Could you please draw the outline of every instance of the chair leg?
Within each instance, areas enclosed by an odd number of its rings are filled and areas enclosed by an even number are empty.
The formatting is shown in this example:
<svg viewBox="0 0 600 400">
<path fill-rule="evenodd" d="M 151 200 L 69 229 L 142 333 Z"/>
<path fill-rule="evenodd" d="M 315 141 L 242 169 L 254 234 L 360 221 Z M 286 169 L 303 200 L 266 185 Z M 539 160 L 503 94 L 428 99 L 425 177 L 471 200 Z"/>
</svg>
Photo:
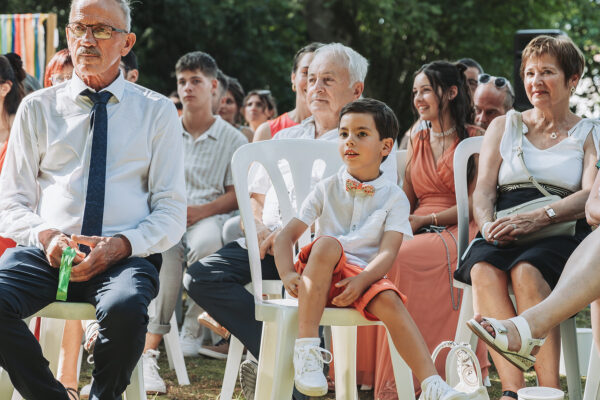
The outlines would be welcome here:
<svg viewBox="0 0 600 400">
<path fill-rule="evenodd" d="M 560 327 L 561 339 L 561 343 L 563 348 L 563 352 L 568 388 L 569 399 L 574 400 L 578 400 L 582 399 L 581 376 L 579 369 L 576 326 L 575 318 L 569 318 L 561 323 Z"/>
<path fill-rule="evenodd" d="M 331 326 L 333 345 L 333 351 L 335 363 L 335 385 L 336 399 L 350 399 L 348 400 L 358 399 L 358 395 L 356 381 L 356 356 L 357 326 Z"/>
<path fill-rule="evenodd" d="M 263 322 L 263 327 L 256 389 L 255 394 L 256 399 L 265 399 L 278 400 L 291 398 L 294 382 L 293 359 L 293 349 L 298 330 L 297 313 L 297 309 L 293 308 L 280 309 L 278 318 L 274 321 Z"/>
<path fill-rule="evenodd" d="M 406 363 L 401 357 L 397 351 L 389 332 L 387 332 L 388 341 L 394 374 L 398 397 L 400 399 L 415 400 L 414 387 L 413 382 L 412 371 Z"/>
<path fill-rule="evenodd" d="M 131 378 L 130 383 L 126 389 L 125 394 L 125 400 L 147 400 L 144 384 L 143 372 L 142 359 L 140 358 L 132 374 Z"/>
<path fill-rule="evenodd" d="M 64 328 L 65 320 L 50 318 L 42 318 L 41 322 L 40 339 L 40 344 L 43 350 L 44 356 L 49 362 L 49 367 L 54 376 L 58 370 L 58 365 L 60 350 Z"/>
<path fill-rule="evenodd" d="M 587 373 L 586 380 L 585 390 L 583 400 L 600 400 L 600 355 L 594 343 L 592 341 L 590 360 Z"/>
<path fill-rule="evenodd" d="M 191 384 L 190 383 L 184 359 L 179 340 L 179 334 L 175 314 L 173 313 L 170 322 L 170 330 L 164 337 L 164 341 L 170 369 L 175 369 L 179 385 L 182 386 Z"/>
<path fill-rule="evenodd" d="M 243 345 L 233 334 L 231 337 L 230 344 L 221 391 L 220 400 L 231 400 L 235 389 L 236 379 L 237 378 L 243 352 Z"/>
<path fill-rule="evenodd" d="M 2 368 L 0 368 L 0 399 L 11 399 L 13 395 L 14 389 L 14 388 L 10 380 L 8 373 Z"/>
</svg>

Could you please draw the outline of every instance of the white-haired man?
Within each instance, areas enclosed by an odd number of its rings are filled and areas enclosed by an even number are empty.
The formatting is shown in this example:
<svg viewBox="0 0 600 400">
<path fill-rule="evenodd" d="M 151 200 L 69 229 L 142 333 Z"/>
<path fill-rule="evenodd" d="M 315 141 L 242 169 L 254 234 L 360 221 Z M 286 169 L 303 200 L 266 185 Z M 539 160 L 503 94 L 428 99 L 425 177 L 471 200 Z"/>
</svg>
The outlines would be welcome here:
<svg viewBox="0 0 600 400">
<path fill-rule="evenodd" d="M 130 10 L 127 0 L 73 0 L 66 34 L 75 72 L 72 79 L 60 85 L 36 92 L 23 101 L 16 115 L 3 174 L 0 178 L 0 235 L 15 239 L 21 246 L 6 252 L 0 260 L 0 366 L 9 373 L 11 381 L 25 399 L 64 400 L 78 398 L 75 388 L 66 389 L 53 377 L 39 345 L 22 320 L 56 300 L 61 257 L 66 247 L 77 248 L 67 292 L 67 301 L 88 302 L 95 306 L 100 328 L 94 351 L 95 366 L 90 399 L 120 399 L 142 352 L 148 319 L 147 306 L 157 294 L 161 253 L 177 243 L 185 230 L 186 196 L 182 158 L 172 154 L 183 154 L 180 123 L 174 105 L 164 96 L 125 81 L 119 70 L 120 59 L 131 50 L 136 38 L 130 31 Z"/>
<path fill-rule="evenodd" d="M 259 356 L 262 322 L 255 320 L 253 296 L 243 287 L 251 281 L 248 253 L 242 242 L 231 242 L 214 254 L 204 258 L 190 266 L 184 278 L 184 283 L 189 295 L 217 321 L 225 327 L 243 343 L 254 356 Z M 312 116 L 296 126 L 280 131 L 274 137 L 275 141 L 293 138 L 323 140 L 337 140 L 339 114 L 343 106 L 361 96 L 364 88 L 364 81 L 368 67 L 368 61 L 354 50 L 338 43 L 323 46 L 317 50 L 308 70 L 307 98 Z M 260 245 L 263 250 L 262 269 L 263 279 L 279 279 L 272 254 L 272 245 L 281 225 L 277 200 L 265 170 L 258 172 L 250 188 Z M 386 175 L 395 182 L 397 178 L 395 156 L 390 156 L 382 166 Z M 253 398 L 254 387 L 244 385 L 243 389 L 247 398 Z"/>
</svg>

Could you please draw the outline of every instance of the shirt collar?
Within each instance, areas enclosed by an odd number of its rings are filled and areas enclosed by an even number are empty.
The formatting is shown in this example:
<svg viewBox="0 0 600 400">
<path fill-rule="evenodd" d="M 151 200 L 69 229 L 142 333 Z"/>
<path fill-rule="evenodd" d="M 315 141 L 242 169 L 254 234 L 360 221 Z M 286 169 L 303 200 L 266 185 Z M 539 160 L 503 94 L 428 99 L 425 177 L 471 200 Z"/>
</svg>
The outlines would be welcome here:
<svg viewBox="0 0 600 400">
<path fill-rule="evenodd" d="M 72 77 L 68 82 L 67 87 L 68 93 L 70 98 L 75 102 L 84 90 L 88 89 L 93 92 L 95 92 L 95 90 L 87 86 L 75 72 Z M 109 91 L 118 102 L 122 100 L 126 83 L 124 77 L 120 71 L 119 74 L 115 80 L 108 86 L 102 89 L 101 91 Z"/>
<path fill-rule="evenodd" d="M 376 189 L 381 188 L 388 185 L 389 181 L 385 178 L 384 178 L 383 174 L 380 169 L 380 174 L 375 180 L 369 181 L 361 182 L 350 174 L 348 172 L 345 166 L 342 166 L 340 170 L 342 182 L 345 184 L 346 180 L 348 179 L 359 182 L 365 185 L 372 185 Z"/>
<path fill-rule="evenodd" d="M 315 138 L 316 134 L 316 125 L 313 115 L 303 120 L 300 125 L 305 129 L 311 129 L 312 137 Z M 327 140 L 337 139 L 338 133 L 338 127 L 328 131 L 321 135 L 318 139 Z"/>
<path fill-rule="evenodd" d="M 219 115 L 212 115 L 216 119 L 213 123 L 205 132 L 195 139 L 196 141 L 201 140 L 205 140 L 202 138 L 209 137 L 213 139 L 217 140 L 220 133 L 220 129 L 215 129 L 218 125 L 222 119 Z M 191 134 L 184 129 L 183 122 L 183 116 L 180 116 L 180 120 L 183 133 L 185 137 L 193 138 Z"/>
</svg>

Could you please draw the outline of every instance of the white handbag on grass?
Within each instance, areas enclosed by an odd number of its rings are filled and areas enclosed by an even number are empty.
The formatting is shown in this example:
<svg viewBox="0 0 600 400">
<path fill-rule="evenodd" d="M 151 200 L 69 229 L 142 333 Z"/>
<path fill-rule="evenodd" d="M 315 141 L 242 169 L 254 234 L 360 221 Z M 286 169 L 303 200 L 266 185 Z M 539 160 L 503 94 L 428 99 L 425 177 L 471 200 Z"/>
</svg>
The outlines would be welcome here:
<svg viewBox="0 0 600 400">
<path fill-rule="evenodd" d="M 490 400 L 486 389 L 482 381 L 482 375 L 479 362 L 475 354 L 472 350 L 469 344 L 461 343 L 460 344 L 452 341 L 446 341 L 439 344 L 433 352 L 432 357 L 434 363 L 441 350 L 445 348 L 451 348 L 447 356 L 445 368 L 446 376 L 450 375 L 452 369 L 456 369 L 459 382 L 453 389 L 465 393 L 477 393 L 476 400 Z"/>
</svg>

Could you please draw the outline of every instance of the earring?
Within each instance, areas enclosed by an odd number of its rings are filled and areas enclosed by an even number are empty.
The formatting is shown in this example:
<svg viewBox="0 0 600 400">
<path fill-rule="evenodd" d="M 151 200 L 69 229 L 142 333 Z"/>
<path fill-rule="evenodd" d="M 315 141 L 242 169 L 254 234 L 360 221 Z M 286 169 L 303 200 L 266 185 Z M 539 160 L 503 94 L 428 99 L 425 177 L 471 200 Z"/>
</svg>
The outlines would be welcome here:
<svg viewBox="0 0 600 400">
<path fill-rule="evenodd" d="M 574 85 L 572 88 L 571 86 L 571 94 L 574 94 L 575 90 L 575 89 Z"/>
<path fill-rule="evenodd" d="M 296 87 L 294 83 L 292 83 L 292 89 L 295 93 L 296 90 Z"/>
</svg>

